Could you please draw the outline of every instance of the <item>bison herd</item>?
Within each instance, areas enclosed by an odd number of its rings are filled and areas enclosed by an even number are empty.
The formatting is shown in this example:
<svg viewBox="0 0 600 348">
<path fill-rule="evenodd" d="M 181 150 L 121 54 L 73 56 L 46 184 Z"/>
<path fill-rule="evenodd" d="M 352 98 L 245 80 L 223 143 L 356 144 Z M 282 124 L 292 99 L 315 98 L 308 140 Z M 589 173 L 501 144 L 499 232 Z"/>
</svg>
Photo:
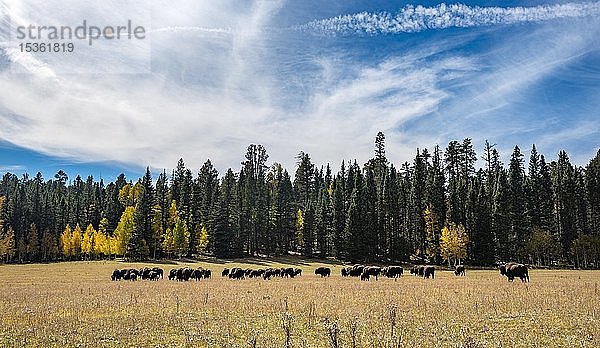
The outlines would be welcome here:
<svg viewBox="0 0 600 348">
<path fill-rule="evenodd" d="M 221 276 L 239 280 L 247 278 L 263 278 L 264 280 L 268 280 L 274 277 L 288 278 L 292 278 L 302 275 L 302 270 L 299 268 L 295 268 L 290 267 L 286 268 L 282 268 L 250 269 L 234 268 L 230 269 L 226 268 L 222 271 Z"/>
<path fill-rule="evenodd" d="M 230 269 L 226 268 L 222 271 L 221 276 L 239 280 L 247 278 L 261 278 L 268 280 L 276 277 L 285 278 L 293 278 L 302 275 L 302 270 L 298 268 L 287 267 L 279 268 L 244 269 L 235 267 Z M 404 269 L 400 266 L 368 266 L 360 264 L 356 264 L 350 267 L 342 267 L 341 272 L 341 277 L 360 277 L 360 280 L 368 281 L 372 276 L 377 280 L 381 276 L 395 279 L 402 276 Z M 156 281 L 163 278 L 163 270 L 158 267 L 151 268 L 145 267 L 140 269 L 115 269 L 111 276 L 112 281 L 125 280 L 151 280 Z M 188 267 L 170 269 L 168 280 L 183 281 L 209 279 L 212 275 L 211 270 L 200 267 L 196 269 Z M 500 274 L 506 276 L 510 282 L 518 277 L 522 282 L 529 281 L 528 269 L 526 265 L 510 262 L 499 266 Z M 413 266 L 410 270 L 410 275 L 434 279 L 435 273 L 435 267 L 431 265 Z M 313 273 L 322 277 L 328 277 L 332 274 L 330 267 L 317 267 Z M 457 276 L 466 276 L 466 270 L 464 265 L 456 265 L 453 273 Z"/>
<path fill-rule="evenodd" d="M 158 280 L 163 277 L 163 270 L 157 267 L 151 268 L 146 267 L 138 270 L 136 269 L 121 269 L 123 270 L 115 269 L 112 274 L 110 278 L 114 281 L 121 280 L 130 280 L 134 281 L 138 279 L 145 280 Z"/>
<path fill-rule="evenodd" d="M 197 269 L 193 269 L 189 267 L 183 267 L 181 268 L 171 269 L 169 273 L 168 279 L 171 280 L 182 281 L 197 280 L 207 279 L 211 278 L 211 270 L 207 269 L 203 269 L 202 267 L 198 267 Z"/>
</svg>

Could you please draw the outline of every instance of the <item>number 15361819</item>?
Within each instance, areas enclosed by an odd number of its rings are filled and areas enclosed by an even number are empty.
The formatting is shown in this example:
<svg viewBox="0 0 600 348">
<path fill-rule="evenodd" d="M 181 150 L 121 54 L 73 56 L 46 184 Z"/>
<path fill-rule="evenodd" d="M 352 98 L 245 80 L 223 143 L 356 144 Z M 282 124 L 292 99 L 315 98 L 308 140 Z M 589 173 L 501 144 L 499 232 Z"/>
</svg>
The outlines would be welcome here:
<svg viewBox="0 0 600 348">
<path fill-rule="evenodd" d="M 58 53 L 65 52 L 70 53 L 74 51 L 75 47 L 73 43 L 40 43 L 35 42 L 31 43 L 20 43 L 19 47 L 21 52 L 37 52 Z"/>
</svg>

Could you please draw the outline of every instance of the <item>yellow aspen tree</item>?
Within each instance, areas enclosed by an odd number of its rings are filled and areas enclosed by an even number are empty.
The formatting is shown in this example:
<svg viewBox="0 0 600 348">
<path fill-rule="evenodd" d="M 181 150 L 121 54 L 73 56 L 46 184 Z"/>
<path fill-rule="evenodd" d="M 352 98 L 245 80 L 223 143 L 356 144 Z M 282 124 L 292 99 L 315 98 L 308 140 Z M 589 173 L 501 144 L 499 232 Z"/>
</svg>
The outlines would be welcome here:
<svg viewBox="0 0 600 348">
<path fill-rule="evenodd" d="M 111 253 L 110 248 L 110 242 L 109 237 L 107 232 L 107 228 L 109 223 L 107 218 L 105 217 L 100 220 L 98 231 L 97 231 L 100 242 L 100 244 L 96 249 L 96 246 L 93 247 L 97 250 L 97 255 L 102 255 L 106 257 L 110 256 Z"/>
<path fill-rule="evenodd" d="M 108 240 L 108 244 L 107 242 L 108 247 L 108 251 L 109 259 L 112 255 L 116 255 L 115 256 L 119 253 L 119 242 L 116 236 L 111 236 Z"/>
<path fill-rule="evenodd" d="M 295 225 L 296 227 L 296 242 L 299 247 L 303 247 L 304 235 L 304 222 L 303 213 L 301 209 L 298 209 L 297 213 L 296 214 L 296 221 Z"/>
<path fill-rule="evenodd" d="M 62 253 L 68 260 L 73 255 L 71 245 L 72 231 L 69 225 L 67 223 L 67 225 L 60 237 L 60 244 Z"/>
<path fill-rule="evenodd" d="M 167 228 L 163 237 L 163 244 L 162 242 L 163 250 L 169 255 L 173 253 L 175 249 L 174 246 L 173 231 L 171 228 Z"/>
<path fill-rule="evenodd" d="M 208 231 L 206 227 L 202 223 L 202 226 L 200 232 L 200 233 L 195 234 L 198 236 L 197 241 L 197 247 L 198 251 L 202 251 L 202 252 L 206 251 L 207 248 L 209 243 Z"/>
<path fill-rule="evenodd" d="M 92 225 L 93 224 L 89 224 L 86 229 L 83 235 L 83 237 L 81 243 L 81 251 L 84 256 L 89 260 L 93 251 L 93 246 L 95 230 Z"/>
<path fill-rule="evenodd" d="M 443 259 L 447 260 L 450 267 L 451 265 L 451 260 L 457 261 L 467 257 L 468 236 L 464 227 L 462 224 L 449 223 L 442 228 L 440 239 L 440 253 Z"/>
<path fill-rule="evenodd" d="M 71 251 L 73 256 L 77 258 L 79 258 L 81 254 L 81 253 L 82 231 L 78 223 L 72 233 L 71 240 Z"/>
<path fill-rule="evenodd" d="M 117 243 L 116 252 L 117 255 L 125 255 L 126 248 L 133 233 L 135 225 L 134 219 L 135 211 L 135 207 L 131 206 L 128 206 L 123 213 L 117 226 L 114 232 L 114 235 L 116 238 Z"/>
<path fill-rule="evenodd" d="M 8 230 L 0 240 L 0 253 L 7 263 L 14 257 L 15 253 L 15 238 L 13 229 L 10 226 Z"/>
<path fill-rule="evenodd" d="M 179 217 L 178 211 L 177 209 L 177 205 L 175 200 L 172 200 L 169 210 L 169 217 L 168 224 L 171 229 L 173 229 L 175 225 L 176 221 Z"/>
<path fill-rule="evenodd" d="M 103 242 L 104 244 L 102 233 L 100 230 L 94 230 L 94 232 L 92 236 L 92 248 L 91 252 L 95 259 L 96 258 L 102 253 Z"/>
<path fill-rule="evenodd" d="M 173 230 L 173 241 L 174 247 L 177 253 L 179 258 L 183 255 L 188 247 L 189 243 L 189 231 L 185 221 L 184 221 L 178 217 L 175 222 L 175 227 Z"/>
</svg>

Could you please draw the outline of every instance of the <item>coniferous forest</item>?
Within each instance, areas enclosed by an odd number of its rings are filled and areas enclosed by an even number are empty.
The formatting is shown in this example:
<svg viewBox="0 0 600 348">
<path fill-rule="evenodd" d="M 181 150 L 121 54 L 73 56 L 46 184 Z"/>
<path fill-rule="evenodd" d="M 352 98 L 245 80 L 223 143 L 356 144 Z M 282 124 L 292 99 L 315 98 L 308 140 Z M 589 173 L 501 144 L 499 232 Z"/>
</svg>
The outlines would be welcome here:
<svg viewBox="0 0 600 348">
<path fill-rule="evenodd" d="M 276 162 L 267 167 L 268 151 L 261 145 L 249 145 L 238 172 L 230 169 L 220 175 L 208 159 L 197 172 L 186 167 L 182 158 L 171 173 L 164 171 L 155 179 L 148 170 L 143 178 L 131 181 L 122 174 L 113 182 L 95 181 L 93 177 L 71 179 L 62 170 L 48 180 L 39 173 L 34 177 L 5 173 L 0 184 L 1 223 L 0 230 L 0 255 L 2 262 L 42 262 L 60 260 L 87 260 L 123 257 L 133 260 L 190 257 L 201 255 L 229 258 L 263 255 L 272 256 L 294 253 L 309 257 L 330 257 L 353 262 L 424 262 L 452 264 L 458 262 L 488 266 L 507 261 L 517 261 L 540 266 L 569 266 L 595 268 L 600 267 L 600 151 L 585 167 L 573 166 L 564 150 L 551 163 L 533 147 L 526 153 L 516 145 L 507 164 L 502 163 L 495 146 L 487 142 L 478 156 L 470 139 L 450 142 L 445 148 L 417 149 L 413 161 L 396 166 L 386 159 L 384 133 L 377 133 L 374 156 L 364 164 L 343 160 L 338 168 L 315 165 L 307 152 L 298 154 L 295 168 L 284 168 Z"/>
</svg>

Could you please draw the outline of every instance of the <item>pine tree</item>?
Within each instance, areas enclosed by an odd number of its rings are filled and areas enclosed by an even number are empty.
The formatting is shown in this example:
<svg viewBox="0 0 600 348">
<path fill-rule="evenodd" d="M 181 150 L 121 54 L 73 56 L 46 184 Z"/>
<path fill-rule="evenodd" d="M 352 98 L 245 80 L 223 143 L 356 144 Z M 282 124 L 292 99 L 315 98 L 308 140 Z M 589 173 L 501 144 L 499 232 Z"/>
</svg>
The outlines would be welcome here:
<svg viewBox="0 0 600 348">
<path fill-rule="evenodd" d="M 346 220 L 346 216 L 347 208 L 346 210 L 345 171 L 345 167 L 344 162 L 342 162 L 340 171 L 333 181 L 332 185 L 333 189 L 332 196 L 332 223 L 334 232 L 333 233 L 333 243 L 334 255 L 339 259 L 344 258 L 347 254 L 346 246 L 347 244 L 345 232 Z"/>
<path fill-rule="evenodd" d="M 240 231 L 241 237 L 245 242 L 247 253 L 251 255 L 256 255 L 264 249 L 264 244 L 271 242 L 265 239 L 265 233 L 268 229 L 269 213 L 269 205 L 268 188 L 266 182 L 266 163 L 268 156 L 265 148 L 261 145 L 251 144 L 248 148 L 240 175 L 239 183 L 240 191 Z"/>
<path fill-rule="evenodd" d="M 424 215 L 426 235 L 426 253 L 427 257 L 431 260 L 435 260 L 439 255 L 439 247 L 440 243 L 439 238 L 439 231 L 441 231 L 441 227 L 439 219 L 437 215 L 430 204 L 424 211 Z"/>
<path fill-rule="evenodd" d="M 475 264 L 490 266 L 494 263 L 495 248 L 494 238 L 491 221 L 492 217 L 490 202 L 485 182 L 487 174 L 481 169 L 470 182 L 467 200 L 467 221 L 465 227 L 469 236 L 469 245 L 468 252 L 470 256 L 470 260 Z"/>
<path fill-rule="evenodd" d="M 50 231 L 46 229 L 43 233 L 42 236 L 40 248 L 40 252 L 42 261 L 46 261 L 55 260 L 59 253 L 58 248 L 57 241 Z"/>
<path fill-rule="evenodd" d="M 590 229 L 593 236 L 600 236 L 600 151 L 599 149 L 596 155 L 589 163 L 586 167 L 585 174 L 585 185 L 587 197 L 587 201 L 589 202 Z"/>
<path fill-rule="evenodd" d="M 39 247 L 39 240 L 37 228 L 35 223 L 30 224 L 29 232 L 26 238 L 26 249 L 27 259 L 30 261 L 38 261 Z"/>
<path fill-rule="evenodd" d="M 154 203 L 154 189 L 152 183 L 151 174 L 147 166 L 145 175 L 140 184 L 140 189 L 137 195 L 134 218 L 134 227 L 131 237 L 127 246 L 127 254 L 134 259 L 146 259 L 150 254 L 151 249 L 152 255 L 155 256 L 158 248 L 158 242 L 155 237 L 152 226 L 154 215 L 153 209 Z"/>
<path fill-rule="evenodd" d="M 577 225 L 576 188 L 575 171 L 565 151 L 560 151 L 558 161 L 552 163 L 551 170 L 552 174 L 552 185 L 554 196 L 554 204 L 555 218 L 558 238 L 562 247 L 563 257 L 567 258 L 573 242 L 577 237 Z"/>
<path fill-rule="evenodd" d="M 239 219 L 238 200 L 236 176 L 232 170 L 229 168 L 222 180 L 220 191 L 218 188 L 218 199 L 212 213 L 212 219 L 213 232 L 209 237 L 210 243 L 216 257 L 228 257 L 239 256 L 243 253 L 242 246 L 242 242 L 239 233 Z"/>
<path fill-rule="evenodd" d="M 497 262 L 506 262 L 514 256 L 512 253 L 512 248 L 510 244 L 509 233 L 511 229 L 511 224 L 509 208 L 509 197 L 508 184 L 505 170 L 500 169 L 497 174 L 497 178 L 493 193 L 492 218 L 492 230 L 494 237 Z"/>
<path fill-rule="evenodd" d="M 413 164 L 410 183 L 411 183 L 410 196 L 410 226 L 411 240 L 416 247 L 417 251 L 421 258 L 425 258 L 426 248 L 426 239 L 425 222 L 423 218 L 423 213 L 426 207 L 425 204 L 425 183 L 427 172 L 427 163 L 424 156 L 422 156 L 418 148 Z"/>
<path fill-rule="evenodd" d="M 518 146 L 516 145 L 512 154 L 508 172 L 508 215 L 510 227 L 509 241 L 511 248 L 511 254 L 523 258 L 526 240 L 529 240 L 529 230 L 527 226 L 525 202 L 525 196 L 524 185 L 525 177 L 523 163 L 523 156 Z"/>
</svg>

